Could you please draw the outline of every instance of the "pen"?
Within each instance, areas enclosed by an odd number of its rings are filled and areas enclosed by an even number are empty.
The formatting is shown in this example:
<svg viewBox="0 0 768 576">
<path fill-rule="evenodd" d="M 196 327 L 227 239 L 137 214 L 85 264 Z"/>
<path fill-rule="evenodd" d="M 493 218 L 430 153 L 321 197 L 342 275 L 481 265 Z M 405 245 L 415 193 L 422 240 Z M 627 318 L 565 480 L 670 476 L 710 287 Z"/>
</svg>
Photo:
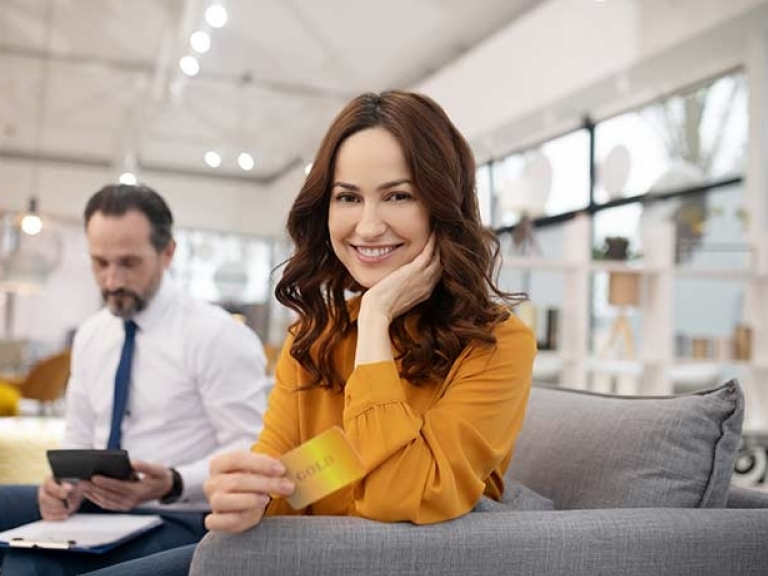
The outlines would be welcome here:
<svg viewBox="0 0 768 576">
<path fill-rule="evenodd" d="M 69 506 L 68 501 L 66 498 L 62 498 L 61 501 L 65 508 L 65 509 L 69 510 Z M 61 483 L 60 479 L 55 479 L 56 483 L 60 485 L 61 485 Z"/>
</svg>

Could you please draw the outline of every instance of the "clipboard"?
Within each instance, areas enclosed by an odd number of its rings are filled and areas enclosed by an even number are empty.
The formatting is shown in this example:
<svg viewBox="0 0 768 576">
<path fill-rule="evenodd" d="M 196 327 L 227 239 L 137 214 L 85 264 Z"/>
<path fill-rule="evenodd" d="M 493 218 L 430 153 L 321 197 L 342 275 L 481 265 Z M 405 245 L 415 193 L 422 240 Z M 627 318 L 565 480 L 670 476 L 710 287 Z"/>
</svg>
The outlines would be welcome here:
<svg viewBox="0 0 768 576">
<path fill-rule="evenodd" d="M 5 547 L 50 550 L 63 550 L 99 554 L 109 551 L 123 543 L 163 524 L 163 518 L 157 515 L 111 514 L 75 514 L 62 521 L 50 521 L 42 520 L 17 527 L 0 533 L 0 546 Z"/>
</svg>

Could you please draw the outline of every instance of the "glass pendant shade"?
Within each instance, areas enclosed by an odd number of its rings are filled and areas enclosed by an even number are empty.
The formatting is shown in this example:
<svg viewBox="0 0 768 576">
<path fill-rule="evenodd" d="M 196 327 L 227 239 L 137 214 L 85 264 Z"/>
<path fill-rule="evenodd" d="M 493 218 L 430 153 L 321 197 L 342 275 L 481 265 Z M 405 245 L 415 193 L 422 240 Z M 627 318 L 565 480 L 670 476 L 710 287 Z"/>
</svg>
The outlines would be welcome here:
<svg viewBox="0 0 768 576">
<path fill-rule="evenodd" d="M 0 215 L 0 291 L 16 293 L 32 293 L 41 290 L 51 273 L 59 264 L 62 248 L 61 235 L 54 222 L 47 218 L 38 214 L 34 200 L 30 204 L 30 211 L 15 213 L 7 213 Z"/>
</svg>

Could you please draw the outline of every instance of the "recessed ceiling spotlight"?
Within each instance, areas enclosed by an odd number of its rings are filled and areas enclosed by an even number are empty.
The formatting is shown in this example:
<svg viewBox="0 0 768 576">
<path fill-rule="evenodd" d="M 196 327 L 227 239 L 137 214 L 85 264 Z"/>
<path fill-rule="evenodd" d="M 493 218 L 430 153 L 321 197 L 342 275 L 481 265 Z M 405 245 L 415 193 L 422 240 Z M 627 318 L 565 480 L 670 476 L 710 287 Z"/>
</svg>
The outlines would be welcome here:
<svg viewBox="0 0 768 576">
<path fill-rule="evenodd" d="M 255 162 L 251 154 L 245 152 L 241 152 L 238 157 L 238 164 L 243 171 L 249 171 L 253 169 Z"/>
<path fill-rule="evenodd" d="M 209 51 L 211 43 L 210 35 L 204 31 L 198 30 L 191 34 L 190 39 L 190 45 L 194 51 L 200 54 L 203 54 Z"/>
<path fill-rule="evenodd" d="M 310 162 L 306 164 L 304 169 L 305 175 L 308 175 L 310 172 L 314 163 Z"/>
<path fill-rule="evenodd" d="M 187 55 L 181 58 L 179 62 L 179 66 L 182 72 L 186 75 L 191 77 L 197 75 L 200 69 L 199 63 L 195 57 Z"/>
<path fill-rule="evenodd" d="M 204 158 L 205 162 L 209 167 L 213 168 L 217 168 L 221 165 L 222 161 L 221 156 L 217 152 L 213 151 L 209 151 L 205 153 Z"/>
<path fill-rule="evenodd" d="M 127 171 L 122 173 L 119 177 L 119 183 L 125 185 L 135 186 L 137 183 L 137 177 L 131 172 Z"/>
<path fill-rule="evenodd" d="M 226 24 L 228 17 L 226 9 L 220 4 L 215 3 L 208 7 L 205 12 L 205 20 L 212 28 L 221 28 Z"/>
</svg>

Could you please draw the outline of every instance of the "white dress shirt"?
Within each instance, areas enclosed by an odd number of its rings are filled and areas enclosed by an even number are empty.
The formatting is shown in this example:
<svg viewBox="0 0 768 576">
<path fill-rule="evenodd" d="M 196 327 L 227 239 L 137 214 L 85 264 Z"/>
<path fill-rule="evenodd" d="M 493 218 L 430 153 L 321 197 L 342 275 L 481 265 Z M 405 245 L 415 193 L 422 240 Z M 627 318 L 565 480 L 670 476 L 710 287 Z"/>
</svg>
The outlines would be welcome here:
<svg viewBox="0 0 768 576">
<path fill-rule="evenodd" d="M 209 472 L 209 460 L 214 454 L 235 449 L 247 449 L 261 432 L 268 390 L 271 384 L 265 372 L 266 362 L 262 344 L 252 330 L 231 318 L 223 309 L 186 295 L 166 276 L 148 306 L 134 317 L 137 327 L 128 401 L 122 424 L 122 446 L 132 458 L 176 468 L 184 480 L 184 491 L 178 503 L 165 506 L 153 501 L 142 506 L 172 510 L 208 510 L 208 505 L 201 487 Z M 110 430 L 115 376 L 124 340 L 124 322 L 104 308 L 80 327 L 73 342 L 71 372 L 66 395 L 65 432 L 62 446 L 66 448 L 106 448 Z"/>
</svg>

